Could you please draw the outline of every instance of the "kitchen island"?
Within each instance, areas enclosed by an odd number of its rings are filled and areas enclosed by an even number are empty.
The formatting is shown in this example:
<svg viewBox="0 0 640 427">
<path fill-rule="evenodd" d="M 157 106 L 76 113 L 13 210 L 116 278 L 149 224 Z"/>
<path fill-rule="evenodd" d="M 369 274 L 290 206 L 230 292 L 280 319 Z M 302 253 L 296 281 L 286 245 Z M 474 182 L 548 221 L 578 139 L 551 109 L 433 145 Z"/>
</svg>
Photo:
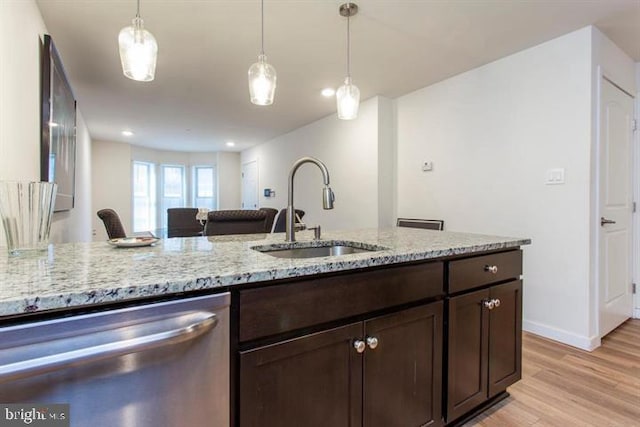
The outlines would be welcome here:
<svg viewBox="0 0 640 427">
<path fill-rule="evenodd" d="M 61 313 L 211 293 L 231 291 L 231 425 L 252 426 L 298 426 L 303 418 L 306 425 L 452 425 L 505 396 L 506 387 L 520 378 L 521 290 L 522 246 L 531 242 L 526 239 L 400 228 L 325 233 L 322 242 L 356 244 L 375 251 L 321 258 L 281 259 L 259 251 L 282 243 L 283 235 L 233 236 L 165 239 L 152 247 L 121 249 L 98 243 L 54 245 L 40 256 L 0 258 L 0 321 L 13 323 L 27 320 L 33 316 Z M 299 245 L 315 245 L 309 232 L 298 233 Z"/>
</svg>

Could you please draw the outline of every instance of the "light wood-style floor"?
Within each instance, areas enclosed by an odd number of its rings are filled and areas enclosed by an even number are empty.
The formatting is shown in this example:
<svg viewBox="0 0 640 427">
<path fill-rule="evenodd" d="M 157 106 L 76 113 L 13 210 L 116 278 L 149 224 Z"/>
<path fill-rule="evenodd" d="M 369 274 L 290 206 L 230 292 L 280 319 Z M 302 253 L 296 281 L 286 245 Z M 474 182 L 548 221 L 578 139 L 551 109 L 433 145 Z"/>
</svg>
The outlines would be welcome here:
<svg viewBox="0 0 640 427">
<path fill-rule="evenodd" d="M 583 351 L 530 334 L 523 333 L 523 379 L 509 388 L 511 396 L 469 422 L 464 427 L 480 426 L 497 427 L 508 426 L 609 427 L 640 427 L 640 319 L 629 320 L 604 338 L 601 347 L 592 352 Z"/>
</svg>

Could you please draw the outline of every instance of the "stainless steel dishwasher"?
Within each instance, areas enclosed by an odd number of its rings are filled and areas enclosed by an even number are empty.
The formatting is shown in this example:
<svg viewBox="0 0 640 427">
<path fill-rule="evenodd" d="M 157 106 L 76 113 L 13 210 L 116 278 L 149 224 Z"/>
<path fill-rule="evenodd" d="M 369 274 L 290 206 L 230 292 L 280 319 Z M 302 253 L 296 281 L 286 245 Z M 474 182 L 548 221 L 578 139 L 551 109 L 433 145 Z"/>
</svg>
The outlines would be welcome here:
<svg viewBox="0 0 640 427">
<path fill-rule="evenodd" d="M 0 329 L 0 403 L 68 403 L 71 426 L 84 427 L 155 427 L 164 426 L 227 427 L 229 423 L 229 294 L 225 293 L 69 317 L 8 327 Z"/>
</svg>

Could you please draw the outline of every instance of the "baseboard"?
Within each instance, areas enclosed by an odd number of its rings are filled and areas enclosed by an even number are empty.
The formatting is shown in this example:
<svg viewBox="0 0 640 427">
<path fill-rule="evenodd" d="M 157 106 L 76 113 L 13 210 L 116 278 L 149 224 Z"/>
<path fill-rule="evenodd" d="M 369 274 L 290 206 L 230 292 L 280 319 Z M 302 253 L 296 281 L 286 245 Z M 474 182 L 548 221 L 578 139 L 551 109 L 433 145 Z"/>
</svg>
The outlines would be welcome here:
<svg viewBox="0 0 640 427">
<path fill-rule="evenodd" d="M 599 337 L 587 337 L 579 335 L 536 322 L 525 320 L 523 320 L 523 330 L 538 335 L 584 350 L 591 351 L 595 349 L 601 345 L 601 341 Z"/>
</svg>

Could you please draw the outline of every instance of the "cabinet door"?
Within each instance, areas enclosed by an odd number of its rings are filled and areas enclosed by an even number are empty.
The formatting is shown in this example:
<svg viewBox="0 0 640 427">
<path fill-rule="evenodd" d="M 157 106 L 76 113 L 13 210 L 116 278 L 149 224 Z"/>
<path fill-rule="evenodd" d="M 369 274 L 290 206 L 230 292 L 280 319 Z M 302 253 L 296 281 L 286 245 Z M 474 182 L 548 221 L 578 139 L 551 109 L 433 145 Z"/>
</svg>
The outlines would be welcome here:
<svg viewBox="0 0 640 427">
<path fill-rule="evenodd" d="M 377 346 L 372 346 L 370 340 L 364 353 L 363 426 L 372 427 L 438 426 L 442 424 L 441 404 L 442 388 L 442 364 L 443 302 L 431 304 L 403 311 L 399 313 L 373 319 L 365 322 L 365 337 L 377 339 Z"/>
<path fill-rule="evenodd" d="M 520 280 L 491 287 L 491 299 L 500 301 L 498 306 L 490 310 L 489 356 L 489 397 L 496 395 L 521 378 L 522 305 L 522 282 Z"/>
<path fill-rule="evenodd" d="M 357 323 L 246 351 L 240 353 L 240 427 L 327 427 L 351 427 L 362 426 L 362 355 L 357 353 L 353 346 L 353 339 L 362 337 L 362 323 Z"/>
<path fill-rule="evenodd" d="M 489 328 L 489 311 L 483 307 L 484 302 L 490 297 L 490 291 L 487 289 L 473 292 L 449 299 L 448 350 L 447 421 L 452 421 L 487 400 L 487 391 L 488 371 L 487 367 Z"/>
</svg>

